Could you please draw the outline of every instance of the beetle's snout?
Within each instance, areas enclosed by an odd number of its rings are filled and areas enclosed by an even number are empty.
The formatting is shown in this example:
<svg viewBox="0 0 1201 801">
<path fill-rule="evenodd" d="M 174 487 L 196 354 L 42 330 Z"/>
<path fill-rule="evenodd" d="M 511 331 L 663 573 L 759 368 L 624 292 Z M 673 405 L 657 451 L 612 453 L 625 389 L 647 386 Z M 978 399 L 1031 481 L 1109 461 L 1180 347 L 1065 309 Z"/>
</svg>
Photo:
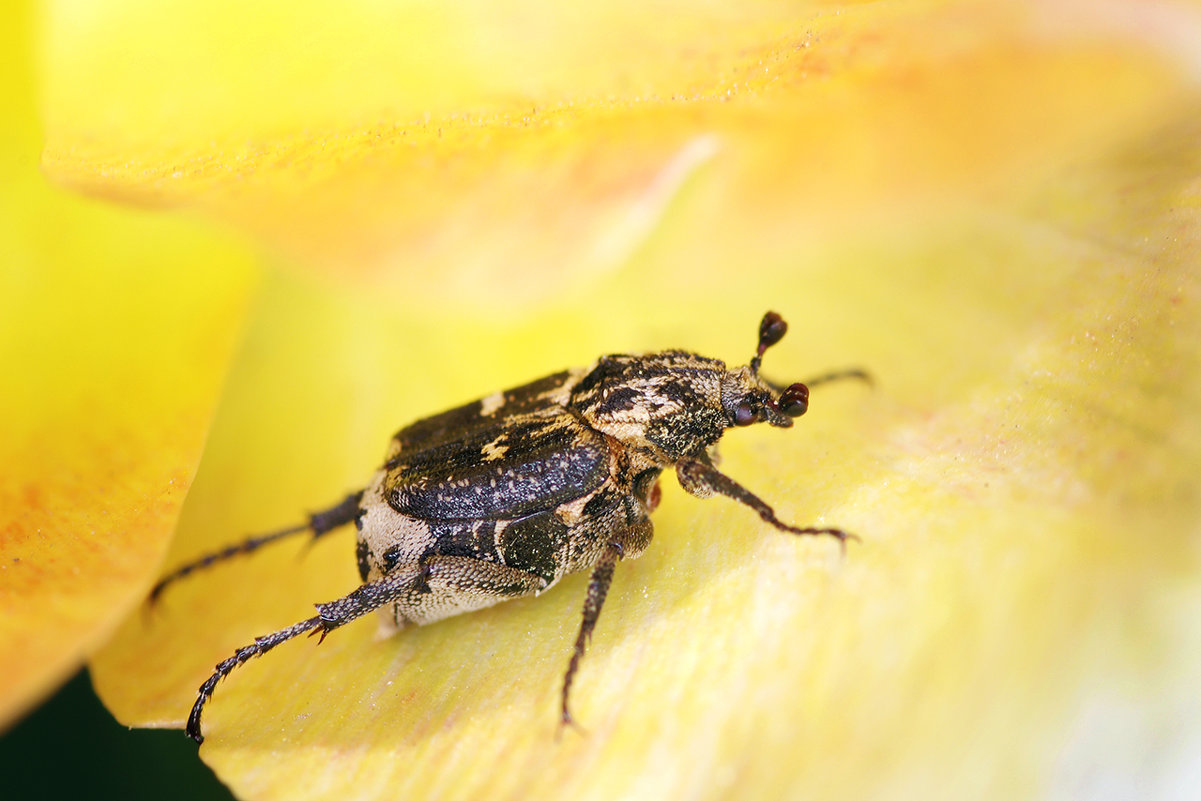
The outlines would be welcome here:
<svg viewBox="0 0 1201 801">
<path fill-rule="evenodd" d="M 793 418 L 800 416 L 807 408 L 807 389 L 801 384 L 794 384 L 781 392 L 778 399 L 772 390 L 761 387 L 741 391 L 727 407 L 733 426 L 744 427 L 759 423 L 767 423 L 775 427 L 787 428 L 793 426 Z"/>
<path fill-rule="evenodd" d="M 780 392 L 779 398 L 768 396 L 760 414 L 759 419 L 776 427 L 786 428 L 793 426 L 793 419 L 802 415 L 808 410 L 808 389 L 803 383 L 794 383 Z"/>
</svg>

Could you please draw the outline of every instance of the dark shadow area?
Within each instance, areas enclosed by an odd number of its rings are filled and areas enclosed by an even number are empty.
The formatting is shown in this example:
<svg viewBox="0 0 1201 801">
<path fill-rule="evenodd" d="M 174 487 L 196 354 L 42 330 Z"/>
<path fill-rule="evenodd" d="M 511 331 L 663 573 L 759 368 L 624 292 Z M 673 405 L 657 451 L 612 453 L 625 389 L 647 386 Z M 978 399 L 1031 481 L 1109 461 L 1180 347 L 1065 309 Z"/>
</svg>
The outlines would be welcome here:
<svg viewBox="0 0 1201 801">
<path fill-rule="evenodd" d="M 176 801 L 230 801 L 233 797 L 197 756 L 197 747 L 179 730 L 129 730 L 117 723 L 95 695 L 86 671 L 80 671 L 54 696 L 0 738 L 0 796 L 13 801 L 95 799 L 172 799 Z"/>
</svg>

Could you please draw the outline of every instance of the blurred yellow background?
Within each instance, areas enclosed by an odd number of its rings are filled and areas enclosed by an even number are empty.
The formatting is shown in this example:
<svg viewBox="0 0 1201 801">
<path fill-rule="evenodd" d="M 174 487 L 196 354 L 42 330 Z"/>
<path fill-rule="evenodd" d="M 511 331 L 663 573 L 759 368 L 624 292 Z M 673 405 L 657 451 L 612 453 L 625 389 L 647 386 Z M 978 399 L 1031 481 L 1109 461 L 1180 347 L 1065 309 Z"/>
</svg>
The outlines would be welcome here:
<svg viewBox="0 0 1201 801">
<path fill-rule="evenodd" d="M 352 533 L 262 553 L 181 584 L 149 615 L 140 601 L 161 570 L 249 533 L 289 524 L 365 483 L 395 429 L 423 415 L 612 352 L 682 347 L 739 364 L 751 356 L 759 316 L 771 307 L 792 325 L 764 371 L 787 382 L 852 364 L 872 370 L 878 385 L 822 387 L 795 431 L 738 431 L 723 444 L 723 468 L 798 524 L 841 525 L 862 537 L 842 559 L 831 542 L 788 539 L 723 499 L 692 500 L 667 480 L 651 550 L 621 566 L 576 687 L 574 709 L 588 733 L 555 741 L 556 699 L 586 584 L 579 575 L 547 594 L 381 640 L 369 620 L 316 643 L 294 642 L 237 671 L 213 696 L 200 755 L 239 798 L 939 798 L 1182 797 L 1195 782 L 1198 751 L 1198 478 L 1201 461 L 1198 285 L 1201 14 L 1194 4 L 932 2 L 679 4 L 320 4 L 146 3 L 52 3 L 27 11 L 10 36 L 1 234 L 10 257 L 0 302 L 0 353 L 14 389 L 4 391 L 0 487 L 0 712 L 9 726 L 87 660 L 99 697 L 124 725 L 179 727 L 213 662 L 355 587 Z"/>
</svg>

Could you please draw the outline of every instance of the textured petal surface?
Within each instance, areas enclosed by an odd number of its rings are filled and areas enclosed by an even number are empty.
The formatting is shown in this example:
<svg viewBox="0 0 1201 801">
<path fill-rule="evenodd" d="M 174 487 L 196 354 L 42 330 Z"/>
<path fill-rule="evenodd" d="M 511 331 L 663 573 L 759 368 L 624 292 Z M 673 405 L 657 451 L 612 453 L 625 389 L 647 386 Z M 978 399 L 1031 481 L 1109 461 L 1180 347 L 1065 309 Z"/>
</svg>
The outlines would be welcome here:
<svg viewBox="0 0 1201 801">
<path fill-rule="evenodd" d="M 103 208 L 49 187 L 37 169 L 38 143 L 25 16 L 21 14 L 4 32 L 5 65 L 0 90 L 5 123 L 0 141 L 0 249 L 5 255 L 0 277 L 0 362 L 4 376 L 0 400 L 0 706 L 1 729 L 65 679 L 138 603 L 158 570 L 196 465 L 254 277 L 247 255 L 232 242 L 178 222 L 150 219 L 141 213 Z"/>
<path fill-rule="evenodd" d="M 117 104 L 104 119 L 51 93 L 50 166 L 60 179 L 101 194 L 200 209 L 273 243 L 306 269 L 272 279 L 236 367 L 169 561 L 180 561 L 249 532 L 285 525 L 365 482 L 391 432 L 413 418 L 609 351 L 681 346 L 737 362 L 748 357 L 758 316 L 772 306 L 793 325 L 767 367 L 788 380 L 854 362 L 873 369 L 879 387 L 824 387 L 795 431 L 737 431 L 724 445 L 723 467 L 796 521 L 846 526 L 864 538 L 841 560 L 833 543 L 783 538 L 731 503 L 694 501 L 668 485 L 651 550 L 622 566 L 576 687 L 575 710 L 588 732 L 555 739 L 557 692 L 586 582 L 578 576 L 548 594 L 382 640 L 368 621 L 316 642 L 292 642 L 236 672 L 213 696 L 201 755 L 243 798 L 438 798 L 1015 797 L 1180 792 L 1194 780 L 1198 730 L 1198 487 L 1201 452 L 1197 252 L 1201 173 L 1196 16 L 1176 4 L 886 4 L 753 7 L 729 18 L 638 25 L 676 44 L 652 47 L 630 36 L 632 13 L 542 19 L 537 47 L 493 19 L 470 17 L 470 31 L 430 9 L 398 41 L 397 26 L 336 21 L 327 36 L 266 34 L 277 71 L 227 98 L 202 77 L 179 84 L 194 127 L 165 112 L 161 126 L 128 124 L 147 112 Z M 209 666 L 255 636 L 289 624 L 355 586 L 352 533 L 307 546 L 281 546 L 175 587 L 148 619 L 132 617 L 92 666 L 99 691 L 129 725 L 180 725 Z M 273 110 L 256 91 L 285 85 L 292 51 L 336 54 L 349 38 L 358 56 Z M 87 65 L 110 19 L 57 43 Z M 573 24 L 610 49 L 594 52 L 561 33 Z M 528 33 L 535 17 L 512 5 L 504 19 Z M 382 52 L 424 58 L 407 69 Z"/>
</svg>

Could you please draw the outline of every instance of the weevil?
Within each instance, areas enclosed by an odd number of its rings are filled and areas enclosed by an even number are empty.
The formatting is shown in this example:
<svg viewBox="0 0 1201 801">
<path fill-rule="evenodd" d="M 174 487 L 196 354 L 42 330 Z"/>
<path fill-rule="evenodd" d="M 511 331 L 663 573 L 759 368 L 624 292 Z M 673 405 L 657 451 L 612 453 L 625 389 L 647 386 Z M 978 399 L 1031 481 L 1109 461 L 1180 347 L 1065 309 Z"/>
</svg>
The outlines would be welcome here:
<svg viewBox="0 0 1201 801">
<path fill-rule="evenodd" d="M 518 597 L 542 594 L 572 572 L 591 570 L 580 625 L 563 680 L 560 699 L 561 726 L 574 723 L 568 704 L 572 683 L 601 612 L 618 560 L 639 557 L 652 541 L 651 513 L 659 503 L 659 474 L 673 466 L 683 490 L 701 499 L 720 494 L 746 505 L 777 530 L 799 535 L 829 535 L 844 545 L 852 535 L 838 528 L 797 527 L 779 520 L 772 507 L 715 467 L 715 446 L 727 429 L 761 423 L 785 429 L 807 411 L 810 386 L 841 378 L 871 379 L 861 370 L 846 370 L 781 387 L 759 375 L 764 352 L 783 338 L 788 326 L 779 314 L 768 312 L 759 325 L 757 351 L 748 364 L 731 370 L 722 361 L 675 349 L 643 355 L 608 354 L 585 368 L 565 370 L 412 423 L 392 437 L 384 463 L 365 487 L 333 506 L 309 515 L 305 523 L 251 538 L 178 567 L 153 586 L 151 600 L 178 579 L 220 561 L 251 552 L 271 542 L 307 532 L 315 539 L 352 522 L 357 530 L 356 554 L 361 586 L 342 598 L 316 605 L 317 615 L 255 640 L 218 664 L 200 688 L 185 729 L 190 738 L 202 743 L 201 715 L 217 684 L 240 665 L 305 632 L 321 637 L 374 610 L 383 608 L 391 625 L 425 624 Z"/>
</svg>

